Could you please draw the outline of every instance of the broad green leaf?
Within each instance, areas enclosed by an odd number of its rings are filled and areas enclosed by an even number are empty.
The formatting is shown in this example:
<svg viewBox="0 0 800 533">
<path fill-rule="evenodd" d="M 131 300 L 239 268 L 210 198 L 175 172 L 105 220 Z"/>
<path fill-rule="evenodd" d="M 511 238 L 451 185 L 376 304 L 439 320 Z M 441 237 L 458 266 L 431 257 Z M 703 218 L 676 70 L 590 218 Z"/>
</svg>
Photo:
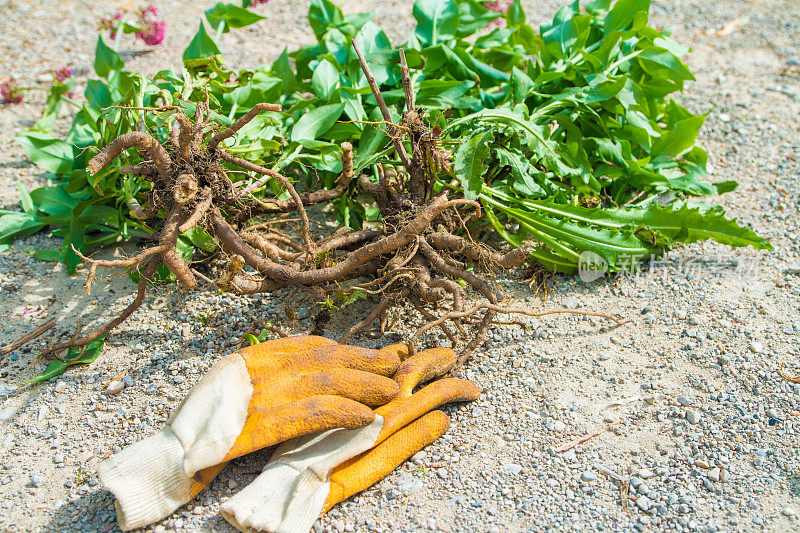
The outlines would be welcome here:
<svg viewBox="0 0 800 533">
<path fill-rule="evenodd" d="M 454 37 L 458 29 L 459 12 L 456 3 L 452 0 L 418 0 L 414 3 L 412 14 L 418 23 L 414 31 L 418 40 L 425 46 L 434 45 Z"/>
<path fill-rule="evenodd" d="M 617 0 L 613 7 L 605 18 L 605 22 L 603 28 L 605 34 L 625 29 L 632 24 L 635 16 L 639 12 L 648 13 L 650 8 L 650 0 Z"/>
<path fill-rule="evenodd" d="M 698 115 L 682 120 L 676 123 L 668 130 L 662 133 L 661 137 L 654 142 L 651 151 L 652 157 L 664 156 L 671 157 L 676 157 L 691 147 L 694 143 L 700 129 L 704 123 L 705 119 L 704 115 Z"/>
<path fill-rule="evenodd" d="M 290 137 L 292 141 L 311 140 L 318 138 L 318 136 L 330 129 L 339 118 L 344 110 L 344 104 L 331 104 L 319 107 L 303 115 L 297 122 L 292 129 Z"/>
<path fill-rule="evenodd" d="M 96 44 L 94 67 L 96 74 L 102 78 L 107 78 L 112 71 L 121 70 L 124 66 L 124 62 L 118 52 L 107 46 L 101 36 L 98 36 L 97 46 Z"/>
<path fill-rule="evenodd" d="M 509 6 L 506 13 L 506 17 L 507 25 L 511 27 L 523 25 L 526 21 L 526 16 L 520 0 L 513 0 Z"/>
<path fill-rule="evenodd" d="M 335 91 L 339 86 L 339 73 L 336 67 L 328 60 L 322 60 L 314 70 L 312 78 L 312 87 L 317 95 L 327 101 L 330 101 Z"/>
<path fill-rule="evenodd" d="M 225 25 L 223 32 L 227 33 L 231 28 L 236 29 L 248 26 L 266 18 L 239 6 L 219 2 L 212 8 L 205 11 L 206 18 L 209 22 L 210 26 L 216 30 L 219 24 L 224 21 Z"/>
<path fill-rule="evenodd" d="M 199 29 L 192 40 L 183 53 L 183 61 L 219 55 L 220 51 L 213 39 L 207 34 L 202 20 L 199 25 Z"/>
<path fill-rule="evenodd" d="M 483 176 L 489 166 L 483 161 L 490 155 L 489 143 L 494 139 L 491 131 L 485 130 L 475 133 L 459 146 L 454 156 L 454 170 L 457 177 L 461 182 L 464 195 L 467 199 L 475 200 L 483 188 Z"/>
<path fill-rule="evenodd" d="M 17 135 L 15 139 L 24 149 L 29 159 L 38 166 L 46 170 L 56 174 L 66 174 L 72 169 L 73 161 L 73 152 L 72 147 L 62 140 L 55 137 L 52 134 L 32 131 L 28 131 Z"/>
<path fill-rule="evenodd" d="M 6 247 L 16 239 L 34 234 L 44 228 L 46 224 L 38 220 L 33 214 L 4 211 L 0 216 L 0 246 Z"/>
<path fill-rule="evenodd" d="M 51 248 L 49 249 L 45 249 L 35 250 L 31 253 L 35 258 L 43 261 L 54 262 L 58 262 L 62 260 L 63 254 L 61 248 Z"/>
<path fill-rule="evenodd" d="M 309 23 L 317 39 L 320 40 L 329 28 L 337 26 L 345 21 L 341 9 L 334 3 L 329 0 L 312 0 L 309 10 L 308 17 Z"/>
</svg>

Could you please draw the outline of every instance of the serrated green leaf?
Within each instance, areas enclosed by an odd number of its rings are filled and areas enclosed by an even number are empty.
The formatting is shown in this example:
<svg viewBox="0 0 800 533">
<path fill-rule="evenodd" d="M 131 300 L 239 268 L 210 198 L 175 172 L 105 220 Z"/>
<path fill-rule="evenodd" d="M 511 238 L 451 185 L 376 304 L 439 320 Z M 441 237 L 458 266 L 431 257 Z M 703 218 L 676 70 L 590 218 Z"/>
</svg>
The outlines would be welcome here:
<svg viewBox="0 0 800 533">
<path fill-rule="evenodd" d="M 489 166 L 484 161 L 490 154 L 489 144 L 493 139 L 493 135 L 488 129 L 474 134 L 459 146 L 454 156 L 454 167 L 455 173 L 461 183 L 465 198 L 473 200 L 477 198 L 483 188 L 483 176 Z"/>
</svg>

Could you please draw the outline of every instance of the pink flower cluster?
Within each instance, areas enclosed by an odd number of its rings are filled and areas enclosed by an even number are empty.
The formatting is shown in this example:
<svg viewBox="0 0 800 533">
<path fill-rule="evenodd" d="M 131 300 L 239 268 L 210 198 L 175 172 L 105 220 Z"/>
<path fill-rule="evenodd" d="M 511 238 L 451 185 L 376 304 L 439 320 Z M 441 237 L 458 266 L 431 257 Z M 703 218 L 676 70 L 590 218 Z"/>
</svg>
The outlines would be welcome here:
<svg viewBox="0 0 800 533">
<path fill-rule="evenodd" d="M 514 0 L 495 0 L 497 1 L 485 2 L 483 3 L 483 7 L 490 10 L 498 13 L 503 14 L 507 13 L 513 1 Z M 499 26 L 503 25 L 503 19 L 498 18 L 490 23 L 490 25 L 495 26 Z"/>
<path fill-rule="evenodd" d="M 73 71 L 67 67 L 63 67 L 54 71 L 53 72 L 54 81 L 58 83 L 63 83 L 69 79 L 73 75 Z"/>
<path fill-rule="evenodd" d="M 98 30 L 108 30 L 110 33 L 110 39 L 116 39 L 117 33 L 117 27 L 123 16 L 123 12 L 118 12 L 111 17 L 105 17 L 101 18 L 98 24 Z"/>
<path fill-rule="evenodd" d="M 142 40 L 146 44 L 151 46 L 161 44 L 164 39 L 166 23 L 162 21 L 154 20 L 158 15 L 156 5 L 150 4 L 137 12 L 142 30 L 136 33 L 136 37 Z"/>
<path fill-rule="evenodd" d="M 17 104 L 22 102 L 23 98 L 23 94 L 19 89 L 16 81 L 12 78 L 4 78 L 0 80 L 0 95 L 3 104 Z"/>
<path fill-rule="evenodd" d="M 161 44 L 164 39 L 166 26 L 166 22 L 157 20 L 158 12 L 157 8 L 153 3 L 148 5 L 136 11 L 136 16 L 138 20 L 138 26 L 142 29 L 135 33 L 135 37 L 140 39 L 146 44 L 151 46 Z M 118 12 L 111 17 L 105 17 L 101 19 L 98 25 L 98 30 L 109 30 L 111 40 L 116 39 L 119 28 L 123 18 L 124 12 Z"/>
</svg>

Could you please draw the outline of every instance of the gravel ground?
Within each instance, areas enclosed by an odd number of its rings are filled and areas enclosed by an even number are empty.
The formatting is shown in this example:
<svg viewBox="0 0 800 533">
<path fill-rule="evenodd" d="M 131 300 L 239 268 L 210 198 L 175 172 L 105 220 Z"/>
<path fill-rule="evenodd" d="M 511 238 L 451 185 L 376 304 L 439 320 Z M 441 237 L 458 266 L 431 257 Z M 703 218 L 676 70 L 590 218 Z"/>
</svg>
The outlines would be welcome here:
<svg viewBox="0 0 800 533">
<path fill-rule="evenodd" d="M 658 1 L 652 18 L 694 49 L 688 61 L 699 81 L 688 86 L 685 98 L 694 110 L 709 114 L 700 142 L 708 149 L 715 179 L 738 179 L 740 189 L 719 199 L 731 213 L 771 240 L 776 250 L 765 255 L 708 244 L 683 247 L 637 278 L 623 277 L 586 284 L 565 276 L 548 281 L 548 299 L 534 298 L 518 272 L 500 280 L 513 303 L 538 308 L 570 307 L 622 314 L 633 321 L 615 330 L 597 319 L 570 316 L 495 328 L 485 346 L 460 373 L 478 383 L 484 393 L 478 403 L 449 408 L 453 424 L 448 434 L 375 486 L 332 510 L 315 525 L 315 531 L 528 531 L 561 530 L 800 531 L 800 385 L 787 382 L 778 370 L 800 375 L 800 275 L 799 195 L 800 10 L 796 1 Z M 186 296 L 167 288 L 151 293 L 142 309 L 113 334 L 99 361 L 32 390 L 17 389 L 16 383 L 43 370 L 35 355 L 45 338 L 0 360 L 0 529 L 10 531 L 116 531 L 111 496 L 98 485 L 95 473 L 99 460 L 156 430 L 200 376 L 256 318 L 281 317 L 287 304 L 298 313 L 294 331 L 308 331 L 309 302 L 288 292 L 243 299 L 200 290 Z M 92 297 L 82 295 L 82 276 L 68 277 L 59 266 L 31 259 L 26 250 L 57 246 L 56 239 L 43 233 L 20 241 L 0 256 L 0 344 L 14 340 L 51 315 L 64 323 L 49 338 L 67 332 L 82 314 L 84 323 L 122 308 L 131 298 L 132 282 L 123 276 L 97 282 Z M 96 20 L 124 4 L 64 1 L 0 3 L 0 74 L 20 77 L 25 85 L 35 84 L 50 69 L 70 65 L 84 84 L 91 69 Z M 294 47 L 313 39 L 303 20 L 308 3 L 275 0 L 257 9 L 270 19 L 225 37 L 222 47 L 232 68 L 247 68 L 273 60 L 284 46 Z M 148 531 L 230 531 L 217 506 L 256 476 L 266 457 L 262 452 L 233 462 L 202 495 Z M 17 184 L 30 188 L 47 182 L 11 139 L 36 119 L 43 103 L 35 96 L 30 103 L 0 108 L 0 205 L 11 208 L 18 199 Z M 132 68 L 149 72 L 176 65 L 208 2 L 157 3 L 169 24 L 166 44 L 152 51 L 131 42 L 123 44 Z M 410 1 L 341 1 L 348 13 L 372 8 L 392 39 L 402 41 L 410 26 Z M 536 22 L 552 17 L 561 2 L 549 0 L 526 6 Z M 355 308 L 333 321 L 326 333 L 334 338 L 364 309 Z M 379 342 L 393 342 L 414 328 L 414 318 L 402 315 L 397 329 Z M 568 442 L 600 432 L 592 438 L 562 452 Z M 116 377 L 124 388 L 114 395 L 106 387 Z"/>
</svg>

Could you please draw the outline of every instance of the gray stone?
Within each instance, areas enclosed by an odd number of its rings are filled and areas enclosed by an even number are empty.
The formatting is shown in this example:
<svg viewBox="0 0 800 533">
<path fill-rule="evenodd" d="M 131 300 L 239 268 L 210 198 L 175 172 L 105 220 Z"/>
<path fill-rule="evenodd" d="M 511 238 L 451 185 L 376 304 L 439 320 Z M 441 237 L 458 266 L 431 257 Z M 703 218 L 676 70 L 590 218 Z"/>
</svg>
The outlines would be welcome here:
<svg viewBox="0 0 800 533">
<path fill-rule="evenodd" d="M 691 424 L 698 424 L 701 418 L 701 415 L 697 412 L 693 410 L 687 410 L 686 413 L 686 420 Z"/>
<path fill-rule="evenodd" d="M 655 472 L 649 469 L 644 468 L 637 470 L 637 476 L 642 479 L 649 479 L 654 477 L 655 476 Z"/>
<path fill-rule="evenodd" d="M 652 505 L 652 501 L 648 497 L 643 495 L 636 499 L 636 505 L 643 511 L 648 511 Z"/>
</svg>

